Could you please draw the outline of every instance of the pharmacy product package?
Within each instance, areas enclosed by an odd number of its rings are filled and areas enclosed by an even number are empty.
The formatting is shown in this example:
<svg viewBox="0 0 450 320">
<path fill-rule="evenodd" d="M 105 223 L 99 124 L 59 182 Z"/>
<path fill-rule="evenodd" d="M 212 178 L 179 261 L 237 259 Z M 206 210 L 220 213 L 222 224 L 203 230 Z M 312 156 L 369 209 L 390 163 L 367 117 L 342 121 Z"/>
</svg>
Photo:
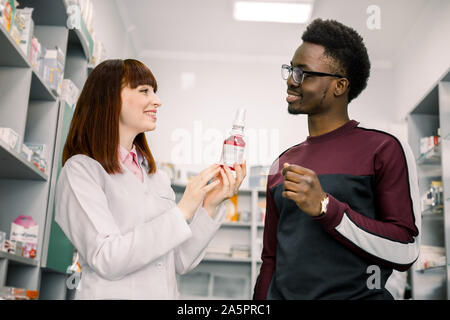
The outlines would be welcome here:
<svg viewBox="0 0 450 320">
<path fill-rule="evenodd" d="M 11 225 L 10 240 L 17 241 L 24 243 L 23 252 L 23 256 L 29 258 L 34 258 L 36 255 L 36 248 L 37 244 L 39 227 L 32 217 L 28 216 L 21 215 L 13 221 Z"/>
</svg>

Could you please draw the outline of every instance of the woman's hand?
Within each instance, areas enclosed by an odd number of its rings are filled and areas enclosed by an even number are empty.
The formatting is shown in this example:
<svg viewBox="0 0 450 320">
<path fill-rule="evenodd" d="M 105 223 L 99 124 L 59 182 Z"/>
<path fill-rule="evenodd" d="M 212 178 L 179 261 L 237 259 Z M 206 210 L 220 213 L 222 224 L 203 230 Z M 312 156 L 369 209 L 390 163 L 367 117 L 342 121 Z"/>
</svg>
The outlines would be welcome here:
<svg viewBox="0 0 450 320">
<path fill-rule="evenodd" d="M 226 165 L 221 168 L 219 174 L 215 178 L 214 182 L 219 181 L 221 182 L 208 192 L 204 199 L 203 206 L 212 218 L 217 206 L 225 200 L 231 197 L 237 193 L 240 186 L 246 175 L 246 162 L 243 163 L 239 165 L 235 162 L 234 167 L 236 174 L 236 179 L 233 175 L 230 169 Z"/>
<path fill-rule="evenodd" d="M 193 178 L 188 182 L 184 193 L 182 198 L 178 204 L 178 206 L 182 212 L 186 220 L 190 219 L 194 214 L 203 201 L 206 194 L 220 183 L 220 181 L 216 180 L 209 184 L 207 184 L 210 180 L 218 174 L 221 169 L 220 165 L 216 164 L 209 167 Z"/>
</svg>

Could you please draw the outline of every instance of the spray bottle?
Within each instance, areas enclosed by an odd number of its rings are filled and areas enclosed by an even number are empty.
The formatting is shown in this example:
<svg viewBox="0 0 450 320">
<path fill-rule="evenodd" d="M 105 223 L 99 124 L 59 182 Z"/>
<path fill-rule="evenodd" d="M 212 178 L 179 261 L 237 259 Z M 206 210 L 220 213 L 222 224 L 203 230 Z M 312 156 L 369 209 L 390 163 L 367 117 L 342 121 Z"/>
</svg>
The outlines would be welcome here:
<svg viewBox="0 0 450 320">
<path fill-rule="evenodd" d="M 230 132 L 230 136 L 224 141 L 221 160 L 221 164 L 228 166 L 232 170 L 234 170 L 234 163 L 242 164 L 244 160 L 244 153 L 246 144 L 244 140 L 244 132 L 246 109 L 238 109 L 234 120 L 232 129 Z"/>
</svg>

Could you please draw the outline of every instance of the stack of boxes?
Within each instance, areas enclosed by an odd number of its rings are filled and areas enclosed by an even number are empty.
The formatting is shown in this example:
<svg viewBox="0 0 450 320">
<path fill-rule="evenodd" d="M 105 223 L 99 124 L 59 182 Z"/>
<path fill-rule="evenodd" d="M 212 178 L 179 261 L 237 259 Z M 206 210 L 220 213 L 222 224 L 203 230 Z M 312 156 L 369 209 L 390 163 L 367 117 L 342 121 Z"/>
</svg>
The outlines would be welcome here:
<svg viewBox="0 0 450 320">
<path fill-rule="evenodd" d="M 21 139 L 20 135 L 10 128 L 0 128 L 0 142 L 12 151 L 18 154 L 22 157 L 27 161 L 32 163 L 41 171 L 45 173 L 47 170 L 48 152 L 46 144 L 32 143 L 21 143 Z"/>
<path fill-rule="evenodd" d="M 428 159 L 433 157 L 435 156 L 439 156 L 440 152 L 439 148 L 440 142 L 440 128 L 438 128 L 437 133 L 437 135 L 435 136 L 422 137 L 420 140 L 420 156 Z"/>
<path fill-rule="evenodd" d="M 29 61 L 31 65 L 43 80 L 46 85 L 58 95 L 60 95 L 62 85 L 64 66 L 65 62 L 64 55 L 60 48 L 49 49 L 45 48 L 33 34 L 34 30 L 34 23 L 32 18 L 33 8 L 16 9 L 19 5 L 18 1 L 14 0 L 0 0 L 0 22 L 21 49 Z"/>
<path fill-rule="evenodd" d="M 20 216 L 12 222 L 11 226 L 10 239 L 6 239 L 6 232 L 0 231 L 0 250 L 8 253 L 32 259 L 36 258 L 37 250 L 38 232 L 39 228 L 32 218 L 28 216 Z"/>
</svg>

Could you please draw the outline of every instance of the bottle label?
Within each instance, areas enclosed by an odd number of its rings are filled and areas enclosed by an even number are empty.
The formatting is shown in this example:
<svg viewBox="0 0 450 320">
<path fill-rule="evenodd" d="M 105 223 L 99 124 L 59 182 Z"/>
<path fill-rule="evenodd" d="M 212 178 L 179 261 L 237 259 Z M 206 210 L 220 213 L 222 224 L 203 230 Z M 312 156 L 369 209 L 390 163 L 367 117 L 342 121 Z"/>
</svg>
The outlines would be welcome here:
<svg viewBox="0 0 450 320">
<path fill-rule="evenodd" d="M 227 144 L 223 144 L 223 164 L 229 166 L 229 167 L 233 167 L 235 162 L 239 164 L 243 163 L 244 156 L 244 152 L 245 148 L 244 147 Z"/>
</svg>

